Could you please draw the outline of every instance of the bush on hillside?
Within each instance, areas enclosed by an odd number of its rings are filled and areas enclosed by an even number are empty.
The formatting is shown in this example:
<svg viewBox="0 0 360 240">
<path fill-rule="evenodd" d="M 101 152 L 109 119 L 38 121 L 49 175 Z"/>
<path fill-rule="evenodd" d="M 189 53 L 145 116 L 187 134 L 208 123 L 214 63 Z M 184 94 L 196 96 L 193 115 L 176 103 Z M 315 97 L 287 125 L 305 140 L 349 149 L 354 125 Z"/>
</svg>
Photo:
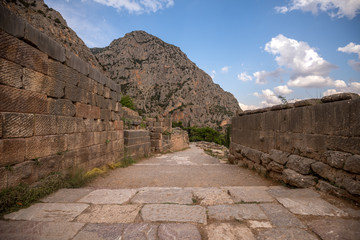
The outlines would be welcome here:
<svg viewBox="0 0 360 240">
<path fill-rule="evenodd" d="M 129 96 L 126 95 L 122 97 L 120 101 L 120 102 L 122 105 L 123 106 L 133 110 L 135 110 L 135 108 L 132 98 Z"/>
</svg>

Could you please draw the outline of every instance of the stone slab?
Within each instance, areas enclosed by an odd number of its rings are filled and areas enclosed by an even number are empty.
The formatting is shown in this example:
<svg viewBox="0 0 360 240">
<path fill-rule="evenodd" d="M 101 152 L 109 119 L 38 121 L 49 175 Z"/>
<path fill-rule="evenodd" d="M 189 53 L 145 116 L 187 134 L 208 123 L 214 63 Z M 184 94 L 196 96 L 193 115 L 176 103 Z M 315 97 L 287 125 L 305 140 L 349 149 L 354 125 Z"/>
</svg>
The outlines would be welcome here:
<svg viewBox="0 0 360 240">
<path fill-rule="evenodd" d="M 230 196 L 225 189 L 211 188 L 195 188 L 194 187 L 193 192 L 195 198 L 200 200 L 200 204 L 203 205 L 212 205 L 229 204 L 233 204 L 233 201 Z"/>
<path fill-rule="evenodd" d="M 294 228 L 275 228 L 271 229 L 260 231 L 257 237 L 258 240 L 277 240 L 281 239 L 292 240 L 317 240 L 318 238 L 302 229 Z"/>
<path fill-rule="evenodd" d="M 78 201 L 80 199 L 91 192 L 93 190 L 87 189 L 61 189 L 56 192 L 40 200 L 43 202 L 52 203 L 69 203 Z"/>
<path fill-rule="evenodd" d="M 286 209 L 282 206 L 278 204 L 267 203 L 265 204 L 261 204 L 260 206 L 269 219 L 272 224 L 277 227 L 282 227 L 286 228 L 290 227 L 305 228 L 305 227 L 302 222 Z"/>
<path fill-rule="evenodd" d="M 279 188 L 271 188 L 270 186 L 270 190 L 267 191 L 274 197 L 293 198 L 307 198 L 320 197 L 320 195 L 316 192 L 310 189 L 297 189 Z"/>
<path fill-rule="evenodd" d="M 235 203 L 240 202 L 270 202 L 274 201 L 273 197 L 267 193 L 268 188 L 266 187 L 258 186 L 260 187 L 255 186 L 257 187 L 242 187 L 230 188 L 229 190 L 230 194 L 233 198 Z"/>
<path fill-rule="evenodd" d="M 252 220 L 248 221 L 248 222 L 250 226 L 250 228 L 271 228 L 273 227 L 271 223 L 267 221 L 261 221 Z"/>
<path fill-rule="evenodd" d="M 78 232 L 84 225 L 83 223 L 67 222 L 47 222 L 25 221 L 0 221 L 0 239 L 16 239 L 20 240 L 25 239 L 34 239 L 65 240 L 70 239 L 75 236 Z"/>
<path fill-rule="evenodd" d="M 95 190 L 90 193 L 79 200 L 78 202 L 82 202 L 96 204 L 122 204 L 130 200 L 130 198 L 134 196 L 136 192 L 136 190 L 132 189 L 115 189 L 117 190 L 111 189 L 98 189 L 100 190 Z"/>
<path fill-rule="evenodd" d="M 210 219 L 221 220 L 219 221 L 238 220 L 250 219 L 253 220 L 267 220 L 268 218 L 260 208 L 258 205 L 254 204 L 239 204 L 235 205 L 223 205 L 209 206 L 208 209 L 208 216 Z"/>
<path fill-rule="evenodd" d="M 88 204 L 78 203 L 37 203 L 25 209 L 22 209 L 18 211 L 4 216 L 5 219 L 14 220 L 22 220 L 45 221 L 50 221 L 50 222 L 54 221 L 58 222 L 71 221 L 87 208 L 90 206 Z"/>
<path fill-rule="evenodd" d="M 201 236 L 197 227 L 191 224 L 166 223 L 168 224 L 162 224 L 159 226 L 158 233 L 158 239 L 161 240 L 171 240 L 175 239 L 180 240 L 190 240 L 188 239 L 195 240 L 201 240 Z"/>
<path fill-rule="evenodd" d="M 208 236 L 208 240 L 255 240 L 255 238 L 250 229 L 243 225 L 232 224 L 228 223 L 215 223 L 206 227 L 207 234 Z"/>
<path fill-rule="evenodd" d="M 134 203 L 166 203 L 187 204 L 191 204 L 193 203 L 192 198 L 193 196 L 191 191 L 189 190 L 175 189 L 160 189 L 158 190 L 144 190 L 139 192 L 132 198 L 131 202 Z"/>
<path fill-rule="evenodd" d="M 101 223 L 103 224 L 88 224 L 78 233 L 74 239 L 75 240 L 86 240 L 93 239 L 102 240 L 106 240 L 121 239 L 122 234 L 124 230 L 127 225 L 125 224 L 107 224 Z"/>
<path fill-rule="evenodd" d="M 176 204 L 152 204 L 150 205 L 146 205 L 142 208 L 141 213 L 143 220 L 153 222 L 159 221 L 172 222 L 191 222 L 205 224 L 207 223 L 206 215 L 206 211 L 204 207 L 198 206 L 174 205 Z"/>
<path fill-rule="evenodd" d="M 141 240 L 157 240 L 157 235 L 158 225 L 146 223 L 137 223 L 135 224 L 129 224 L 125 229 L 122 238 L 119 239 L 124 240 L 134 240 L 132 239 Z"/>
<path fill-rule="evenodd" d="M 327 202 L 326 201 L 319 198 L 277 198 L 278 201 L 286 208 L 290 211 L 295 214 L 303 215 L 326 216 L 348 216 L 348 214 Z"/>
<path fill-rule="evenodd" d="M 138 214 L 140 210 L 141 206 L 137 205 L 92 205 L 88 210 L 79 215 L 76 220 L 77 222 L 92 223 L 133 223 Z"/>
<path fill-rule="evenodd" d="M 331 240 L 346 239 L 360 239 L 360 221 L 353 219 L 324 219 L 322 220 L 314 220 L 307 223 L 310 228 L 318 235 L 323 239 Z"/>
</svg>

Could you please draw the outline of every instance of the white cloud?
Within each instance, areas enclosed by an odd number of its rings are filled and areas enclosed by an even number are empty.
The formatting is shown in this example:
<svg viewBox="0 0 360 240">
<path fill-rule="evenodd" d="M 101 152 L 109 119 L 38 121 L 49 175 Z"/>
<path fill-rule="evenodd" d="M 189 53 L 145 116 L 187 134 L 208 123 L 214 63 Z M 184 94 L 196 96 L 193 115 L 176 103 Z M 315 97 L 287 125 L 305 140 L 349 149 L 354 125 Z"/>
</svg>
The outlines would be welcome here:
<svg viewBox="0 0 360 240">
<path fill-rule="evenodd" d="M 287 85 L 281 85 L 279 86 L 278 86 L 274 88 L 274 92 L 278 95 L 284 96 L 282 95 L 287 95 L 293 92 L 293 90 L 289 89 Z"/>
<path fill-rule="evenodd" d="M 360 73 L 360 62 L 353 60 L 349 60 L 348 63 L 355 71 L 359 71 Z"/>
<path fill-rule="evenodd" d="M 261 103 L 262 107 L 266 107 L 274 105 L 281 104 L 282 103 L 278 96 L 271 90 L 269 89 L 265 89 L 264 91 L 263 89 L 261 93 L 256 92 L 252 94 L 255 96 L 264 99 Z"/>
<path fill-rule="evenodd" d="M 335 89 L 329 89 L 324 92 L 323 91 L 323 96 L 326 96 L 338 93 L 347 92 L 355 93 L 360 94 L 360 82 L 352 82 L 348 84 L 341 80 L 336 80 L 335 83 Z"/>
<path fill-rule="evenodd" d="M 294 79 L 292 79 L 288 81 L 288 85 L 292 87 L 312 88 L 317 88 L 329 86 L 333 86 L 334 85 L 334 81 L 329 77 L 326 77 L 314 75 L 310 75 L 310 76 L 303 77 L 301 76 Z"/>
<path fill-rule="evenodd" d="M 156 12 L 159 10 L 163 9 L 168 8 L 174 5 L 174 0 L 92 0 L 94 1 L 101 4 L 111 7 L 112 7 L 120 11 L 125 10 L 129 12 L 130 13 L 135 13 L 140 14 L 145 12 L 149 13 L 150 12 Z"/>
<path fill-rule="evenodd" d="M 229 66 L 224 66 L 221 70 L 222 72 L 227 73 L 231 67 Z"/>
<path fill-rule="evenodd" d="M 283 69 L 279 68 L 274 71 L 270 72 L 266 71 L 260 71 L 253 73 L 253 77 L 254 76 L 256 80 L 256 84 L 263 84 L 267 83 L 269 79 L 275 79 L 280 78 L 282 73 L 283 73 Z"/>
<path fill-rule="evenodd" d="M 251 110 L 259 108 L 258 106 L 252 105 L 248 105 L 240 103 L 239 104 L 240 108 L 244 111 L 249 110 Z"/>
<path fill-rule="evenodd" d="M 323 96 L 327 96 L 332 95 L 338 93 L 340 93 L 335 90 L 337 89 L 330 89 L 326 90 L 324 93 L 323 91 Z"/>
<path fill-rule="evenodd" d="M 319 11 L 327 12 L 329 16 L 334 17 L 341 18 L 345 16 L 350 19 L 354 18 L 359 12 L 360 8 L 360 0 L 292 0 L 287 6 L 283 6 L 275 7 L 275 10 L 280 13 L 286 13 L 295 10 L 300 10 L 306 12 L 311 12 L 316 15 Z"/>
<path fill-rule="evenodd" d="M 248 81 L 252 81 L 253 78 L 245 72 L 244 72 L 242 73 L 241 73 L 237 75 L 238 79 L 244 82 Z"/>
<path fill-rule="evenodd" d="M 215 70 L 212 70 L 210 77 L 213 79 L 215 78 L 216 72 Z"/>
<path fill-rule="evenodd" d="M 339 47 L 337 50 L 341 52 L 348 53 L 354 53 L 358 54 L 359 60 L 360 58 L 360 45 L 355 44 L 352 42 L 349 43 L 349 44 L 344 47 Z"/>
</svg>

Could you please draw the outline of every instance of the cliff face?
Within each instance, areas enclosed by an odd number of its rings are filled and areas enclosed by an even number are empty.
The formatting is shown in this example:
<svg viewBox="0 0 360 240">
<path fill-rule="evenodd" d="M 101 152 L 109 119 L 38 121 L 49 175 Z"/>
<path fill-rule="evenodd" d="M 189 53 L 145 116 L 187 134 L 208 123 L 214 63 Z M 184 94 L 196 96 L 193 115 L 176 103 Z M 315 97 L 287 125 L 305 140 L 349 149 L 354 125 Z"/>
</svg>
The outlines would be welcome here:
<svg viewBox="0 0 360 240">
<path fill-rule="evenodd" d="M 94 67 L 98 67 L 100 70 L 98 63 L 93 55 L 89 49 L 81 39 L 77 35 L 72 29 L 68 27 L 66 22 L 63 18 L 60 13 L 53 9 L 48 7 L 43 0 L 0 0 L 0 4 L 2 4 L 17 15 L 37 29 L 44 33 L 75 54 L 85 61 L 92 65 Z"/>
<path fill-rule="evenodd" d="M 123 93 L 134 98 L 137 106 L 146 116 L 151 116 L 154 114 L 172 115 L 174 121 L 181 121 L 188 126 L 208 126 L 215 127 L 226 124 L 236 111 L 241 111 L 237 101 L 232 94 L 225 91 L 218 85 L 214 84 L 210 76 L 200 69 L 192 62 L 188 58 L 178 47 L 165 43 L 160 39 L 149 34 L 143 31 L 135 31 L 127 34 L 122 38 L 114 40 L 108 47 L 91 49 L 102 67 L 112 79 L 121 84 Z"/>
</svg>

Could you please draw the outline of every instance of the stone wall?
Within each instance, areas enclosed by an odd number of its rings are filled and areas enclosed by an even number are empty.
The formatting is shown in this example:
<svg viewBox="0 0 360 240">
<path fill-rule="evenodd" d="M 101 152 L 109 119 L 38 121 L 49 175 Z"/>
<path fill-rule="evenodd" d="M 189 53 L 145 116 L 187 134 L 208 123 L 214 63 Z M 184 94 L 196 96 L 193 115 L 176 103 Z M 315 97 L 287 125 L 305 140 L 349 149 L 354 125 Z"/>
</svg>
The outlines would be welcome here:
<svg viewBox="0 0 360 240">
<path fill-rule="evenodd" d="M 171 144 L 170 151 L 179 151 L 189 147 L 189 139 L 188 134 L 186 131 L 179 129 L 172 129 L 171 136 Z"/>
<path fill-rule="evenodd" d="M 230 154 L 229 160 L 233 163 L 251 168 L 263 174 L 297 187 L 315 187 L 321 190 L 360 201 L 360 99 L 358 94 L 337 94 L 319 99 L 302 100 L 293 104 L 280 105 L 269 108 L 243 112 L 232 119 L 232 128 Z"/>
<path fill-rule="evenodd" d="M 149 131 L 147 130 L 126 130 L 125 129 L 124 134 L 125 153 L 127 156 L 131 156 L 135 158 L 140 158 L 147 157 L 149 156 L 151 151 L 151 147 Z"/>
<path fill-rule="evenodd" d="M 59 171 L 75 167 L 81 167 L 87 169 L 121 159 L 123 155 L 124 144 L 123 133 L 123 123 L 120 119 L 121 112 L 120 97 L 120 87 L 88 64 L 30 25 L 22 21 L 0 4 L 0 174 L 0 189 L 16 185 L 21 182 L 31 183 L 55 171 Z"/>
</svg>

